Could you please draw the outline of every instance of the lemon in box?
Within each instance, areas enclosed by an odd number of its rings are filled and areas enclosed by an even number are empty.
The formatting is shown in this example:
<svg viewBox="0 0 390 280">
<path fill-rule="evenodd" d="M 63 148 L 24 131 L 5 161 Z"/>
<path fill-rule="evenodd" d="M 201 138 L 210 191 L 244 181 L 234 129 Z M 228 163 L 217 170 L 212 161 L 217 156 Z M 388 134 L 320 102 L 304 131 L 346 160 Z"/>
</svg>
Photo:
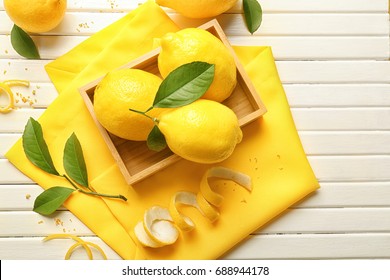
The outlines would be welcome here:
<svg viewBox="0 0 390 280">
<path fill-rule="evenodd" d="M 80 92 L 92 116 L 106 143 L 118 165 L 127 183 L 132 184 L 141 180 L 177 161 L 181 158 L 169 149 L 165 149 L 158 152 L 153 151 L 148 148 L 145 141 L 134 141 L 123 139 L 108 132 L 100 123 L 96 117 L 93 104 L 94 100 L 95 88 L 103 78 L 102 77 L 80 88 Z M 229 43 L 222 29 L 215 19 L 197 28 L 206 30 L 223 42 L 227 49 L 231 54 L 235 62 L 237 83 L 229 97 L 223 101 L 223 104 L 230 108 L 237 116 L 238 122 L 241 127 L 254 120 L 262 116 L 267 111 L 255 89 Z M 121 69 L 126 68 L 139 69 L 160 76 L 158 65 L 158 58 L 162 48 L 158 48 L 121 67 Z"/>
</svg>

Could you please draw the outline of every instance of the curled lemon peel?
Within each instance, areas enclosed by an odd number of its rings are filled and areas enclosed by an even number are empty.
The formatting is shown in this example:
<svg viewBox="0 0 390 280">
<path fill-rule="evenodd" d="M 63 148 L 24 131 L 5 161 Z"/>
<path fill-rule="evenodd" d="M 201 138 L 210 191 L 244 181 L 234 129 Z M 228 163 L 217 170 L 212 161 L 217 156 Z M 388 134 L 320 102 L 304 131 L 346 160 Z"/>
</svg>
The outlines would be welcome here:
<svg viewBox="0 0 390 280">
<path fill-rule="evenodd" d="M 183 231 L 189 231 L 195 229 L 195 223 L 189 217 L 184 215 L 179 211 L 178 206 L 183 205 L 191 206 L 199 210 L 209 221 L 213 223 L 219 218 L 220 214 L 216 207 L 222 206 L 223 196 L 212 190 L 210 185 L 208 179 L 213 177 L 233 181 L 243 187 L 248 191 L 252 191 L 252 185 L 251 178 L 246 174 L 224 167 L 214 167 L 207 170 L 203 176 L 200 185 L 200 191 L 196 194 L 191 192 L 183 191 L 176 192 L 170 200 L 169 209 L 158 206 L 154 206 L 146 210 L 143 221 L 137 223 L 134 229 L 135 236 L 143 246 L 154 248 L 158 248 L 175 243 L 178 238 L 179 233 L 177 228 Z"/>
<path fill-rule="evenodd" d="M 171 199 L 169 207 L 169 211 L 175 224 L 182 230 L 185 231 L 190 231 L 194 229 L 195 228 L 195 224 L 189 217 L 184 215 L 180 213 L 177 207 L 179 205 L 185 205 L 194 207 L 200 211 L 201 211 L 197 202 L 196 195 L 196 194 L 190 192 L 182 191 L 174 194 Z"/>
<path fill-rule="evenodd" d="M 0 112 L 3 113 L 9 113 L 14 107 L 14 97 L 13 93 L 7 84 L 3 83 L 0 82 L 0 88 L 1 92 L 5 92 L 8 96 L 9 102 L 5 107 L 1 107 L 0 105 Z"/>
<path fill-rule="evenodd" d="M 3 82 L 5 84 L 11 87 L 12 86 L 23 86 L 28 87 L 30 86 L 30 82 L 26 80 L 21 80 L 15 79 L 17 80 L 7 80 Z"/>
<path fill-rule="evenodd" d="M 210 185 L 208 181 L 211 178 L 218 178 L 233 181 L 245 188 L 249 191 L 251 191 L 251 178 L 247 175 L 243 173 L 239 172 L 223 167 L 213 167 L 208 169 L 202 178 L 200 186 L 200 191 L 207 201 L 216 207 L 220 207 L 224 198 L 219 194 L 212 190 Z"/>
<path fill-rule="evenodd" d="M 68 234 L 53 234 L 44 238 L 43 241 L 47 241 L 55 239 L 71 239 L 77 242 L 71 246 L 68 250 L 65 256 L 65 260 L 69 260 L 74 251 L 77 247 L 82 246 L 85 250 L 90 260 L 93 260 L 93 255 L 91 250 L 89 246 L 91 246 L 96 249 L 98 250 L 105 260 L 107 260 L 107 256 L 104 252 L 98 245 L 91 242 L 87 242 L 78 237 L 74 235 Z"/>
<path fill-rule="evenodd" d="M 15 86 L 24 86 L 29 87 L 30 85 L 29 81 L 23 80 L 6 80 L 2 82 L 0 82 L 0 90 L 5 92 L 8 96 L 9 100 L 9 102 L 7 106 L 3 107 L 0 106 L 0 113 L 8 113 L 14 109 L 15 105 L 15 99 L 14 94 L 10 87 Z"/>
</svg>

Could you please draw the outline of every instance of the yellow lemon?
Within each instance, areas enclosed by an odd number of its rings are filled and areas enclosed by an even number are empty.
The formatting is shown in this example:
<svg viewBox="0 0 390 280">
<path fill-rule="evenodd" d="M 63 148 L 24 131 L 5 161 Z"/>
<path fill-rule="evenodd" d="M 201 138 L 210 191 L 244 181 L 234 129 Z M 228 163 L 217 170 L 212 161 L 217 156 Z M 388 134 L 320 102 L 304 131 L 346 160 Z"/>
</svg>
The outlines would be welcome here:
<svg viewBox="0 0 390 280">
<path fill-rule="evenodd" d="M 67 0 L 33 0 L 35 1 L 27 0 L 4 0 L 4 6 L 7 13 L 14 23 L 25 31 L 35 33 L 40 33 L 49 31 L 56 27 L 62 20 L 65 14 L 67 4 Z"/>
<path fill-rule="evenodd" d="M 195 61 L 202 61 L 215 65 L 215 73 L 213 82 L 208 90 L 203 96 L 203 98 L 221 102 L 230 96 L 234 89 L 237 83 L 235 62 L 233 57 L 224 44 L 217 38 L 209 32 L 205 30 L 196 28 L 187 28 L 174 33 L 169 33 L 162 37 L 160 41 L 161 47 L 161 51 L 158 57 L 158 67 L 162 76 L 165 77 L 172 71 L 181 65 Z"/>
<path fill-rule="evenodd" d="M 190 18 L 204 18 L 213 17 L 223 13 L 228 10 L 236 4 L 237 0 L 158 0 L 156 1 L 159 5 L 171 8 L 183 15 Z"/>
<path fill-rule="evenodd" d="M 237 117 L 231 109 L 224 105 L 214 101 L 203 99 L 199 99 L 191 104 L 164 112 L 160 115 L 158 125 L 166 140 L 168 146 L 174 153 L 188 160 L 196 162 L 209 164 L 223 161 L 232 154 L 236 146 L 242 139 L 242 132 L 239 126 Z"/>
<path fill-rule="evenodd" d="M 123 69 L 110 72 L 100 81 L 95 90 L 94 101 L 94 111 L 99 122 L 111 133 L 122 138 L 137 141 L 142 141 L 146 140 L 149 133 L 153 127 L 154 123 L 151 119 L 147 118 L 141 114 L 128 110 L 132 109 L 140 111 L 145 111 L 151 107 L 158 89 L 162 81 L 159 77 L 145 71 L 136 69 Z M 152 117 L 156 117 L 162 109 L 153 109 L 147 113 Z"/>
</svg>

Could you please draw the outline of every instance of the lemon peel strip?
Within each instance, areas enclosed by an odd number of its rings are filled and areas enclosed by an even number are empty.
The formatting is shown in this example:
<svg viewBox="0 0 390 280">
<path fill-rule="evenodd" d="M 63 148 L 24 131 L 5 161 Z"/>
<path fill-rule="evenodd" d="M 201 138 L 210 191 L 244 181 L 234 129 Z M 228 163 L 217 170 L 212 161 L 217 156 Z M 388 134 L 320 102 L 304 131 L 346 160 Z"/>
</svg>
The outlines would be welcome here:
<svg viewBox="0 0 390 280">
<path fill-rule="evenodd" d="M 30 82 L 26 80 L 7 80 L 3 82 L 5 84 L 11 87 L 12 86 L 23 86 L 28 87 L 30 86 Z"/>
<path fill-rule="evenodd" d="M 72 245 L 67 252 L 65 256 L 65 260 L 69 260 L 74 251 L 77 247 L 82 246 L 84 247 L 85 245 L 94 247 L 94 248 L 98 250 L 105 260 L 107 260 L 107 256 L 106 255 L 103 251 L 98 245 L 91 242 L 88 242 L 82 241 L 82 243 L 79 242 Z M 93 258 L 92 254 L 87 256 L 90 258 L 88 259 L 93 260 Z"/>
<path fill-rule="evenodd" d="M 68 250 L 65 256 L 65 260 L 69 260 L 72 254 L 77 247 L 82 246 L 85 250 L 90 260 L 93 260 L 93 255 L 91 249 L 88 247 L 90 246 L 94 247 L 96 249 L 100 252 L 103 257 L 103 258 L 107 260 L 107 256 L 104 252 L 98 245 L 91 242 L 87 242 L 76 236 L 69 234 L 53 234 L 44 238 L 43 241 L 47 241 L 55 239 L 71 239 L 77 242 L 71 246 Z"/>
<path fill-rule="evenodd" d="M 14 95 L 13 93 L 7 84 L 5 83 L 0 82 L 0 90 L 5 92 L 8 96 L 9 100 L 9 102 L 7 106 L 3 107 L 0 106 L 0 112 L 3 113 L 9 113 L 14 107 Z"/>
<path fill-rule="evenodd" d="M 143 221 L 137 223 L 134 229 L 135 235 L 140 243 L 144 246 L 153 248 L 157 248 L 175 243 L 178 237 L 179 233 L 175 225 L 181 230 L 188 231 L 195 229 L 195 223 L 189 217 L 184 215 L 178 210 L 177 206 L 181 204 L 194 207 L 200 211 L 202 215 L 206 217 L 209 221 L 213 223 L 219 218 L 220 214 L 217 210 L 217 206 L 221 205 L 224 197 L 212 190 L 208 182 L 209 178 L 214 177 L 233 181 L 249 191 L 252 191 L 252 182 L 250 176 L 240 172 L 224 167 L 213 167 L 206 171 L 202 178 L 200 186 L 200 191 L 196 194 L 191 192 L 183 191 L 176 192 L 170 200 L 169 209 L 158 206 L 154 206 L 150 208 L 145 212 Z"/>
<path fill-rule="evenodd" d="M 168 209 L 158 206 L 153 206 L 146 211 L 144 217 L 143 225 L 146 232 L 150 237 L 154 241 L 158 243 L 166 245 L 174 243 L 177 239 L 179 234 L 177 228 L 173 225 L 173 220 L 168 210 Z"/>
<path fill-rule="evenodd" d="M 213 167 L 208 169 L 202 178 L 200 186 L 200 191 L 206 200 L 213 205 L 217 207 L 221 206 L 223 200 L 223 196 L 219 194 L 212 190 L 210 185 L 208 179 L 213 177 L 223 179 L 230 180 L 235 182 L 243 187 L 249 191 L 253 190 L 252 189 L 252 184 L 250 176 L 245 174 L 228 168 L 222 167 Z"/>
<path fill-rule="evenodd" d="M 201 212 L 202 212 L 197 201 L 196 194 L 190 192 L 182 191 L 174 194 L 171 199 L 169 207 L 169 211 L 175 224 L 182 230 L 185 231 L 190 231 L 194 229 L 195 225 L 193 221 L 187 216 L 181 214 L 177 208 L 178 204 L 191 206 L 196 208 L 197 209 Z"/>
<path fill-rule="evenodd" d="M 0 107 L 0 113 L 9 113 L 15 106 L 15 99 L 14 94 L 10 87 L 15 86 L 24 86 L 28 87 L 30 86 L 30 82 L 25 80 L 6 80 L 2 82 L 0 82 L 0 89 L 5 92 L 6 92 L 9 98 L 9 104 L 5 107 Z"/>
</svg>

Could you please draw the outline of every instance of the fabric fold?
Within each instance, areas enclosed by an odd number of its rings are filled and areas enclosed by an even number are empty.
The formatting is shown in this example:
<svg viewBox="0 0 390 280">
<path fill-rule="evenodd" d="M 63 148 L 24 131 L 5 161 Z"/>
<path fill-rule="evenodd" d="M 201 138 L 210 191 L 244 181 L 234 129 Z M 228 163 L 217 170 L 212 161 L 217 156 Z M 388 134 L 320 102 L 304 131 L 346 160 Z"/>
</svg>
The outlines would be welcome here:
<svg viewBox="0 0 390 280">
<path fill-rule="evenodd" d="M 181 160 L 148 178 L 132 186 L 127 185 L 93 121 L 78 91 L 79 88 L 112 70 L 121 66 L 152 49 L 154 38 L 158 38 L 169 32 L 177 31 L 178 27 L 154 1 L 148 1 L 115 23 L 95 34 L 68 53 L 47 65 L 46 70 L 60 94 L 39 119 L 55 165 L 61 170 L 63 148 L 68 137 L 75 132 L 83 148 L 91 185 L 100 192 L 126 195 L 128 202 L 88 196 L 76 192 L 64 205 L 124 259 L 217 259 L 260 227 L 315 190 L 319 185 L 307 159 L 294 124 L 286 97 L 278 75 L 271 49 L 267 47 L 233 47 L 268 110 L 263 117 L 243 128 L 244 138 L 231 157 L 219 165 L 232 168 L 250 175 L 253 181 L 253 190 L 251 194 L 233 183 L 220 184 L 215 187 L 225 198 L 220 210 L 220 219 L 213 225 L 194 209 L 184 209 L 196 224 L 196 229 L 189 233 L 181 233 L 179 240 L 173 245 L 158 249 L 143 248 L 134 237 L 133 230 L 136 223 L 141 220 L 146 209 L 154 205 L 168 206 L 170 199 L 175 192 L 184 190 L 198 193 L 201 176 L 210 166 Z M 61 179 L 45 174 L 26 160 L 20 140 L 5 154 L 10 162 L 44 188 L 67 183 Z"/>
</svg>

